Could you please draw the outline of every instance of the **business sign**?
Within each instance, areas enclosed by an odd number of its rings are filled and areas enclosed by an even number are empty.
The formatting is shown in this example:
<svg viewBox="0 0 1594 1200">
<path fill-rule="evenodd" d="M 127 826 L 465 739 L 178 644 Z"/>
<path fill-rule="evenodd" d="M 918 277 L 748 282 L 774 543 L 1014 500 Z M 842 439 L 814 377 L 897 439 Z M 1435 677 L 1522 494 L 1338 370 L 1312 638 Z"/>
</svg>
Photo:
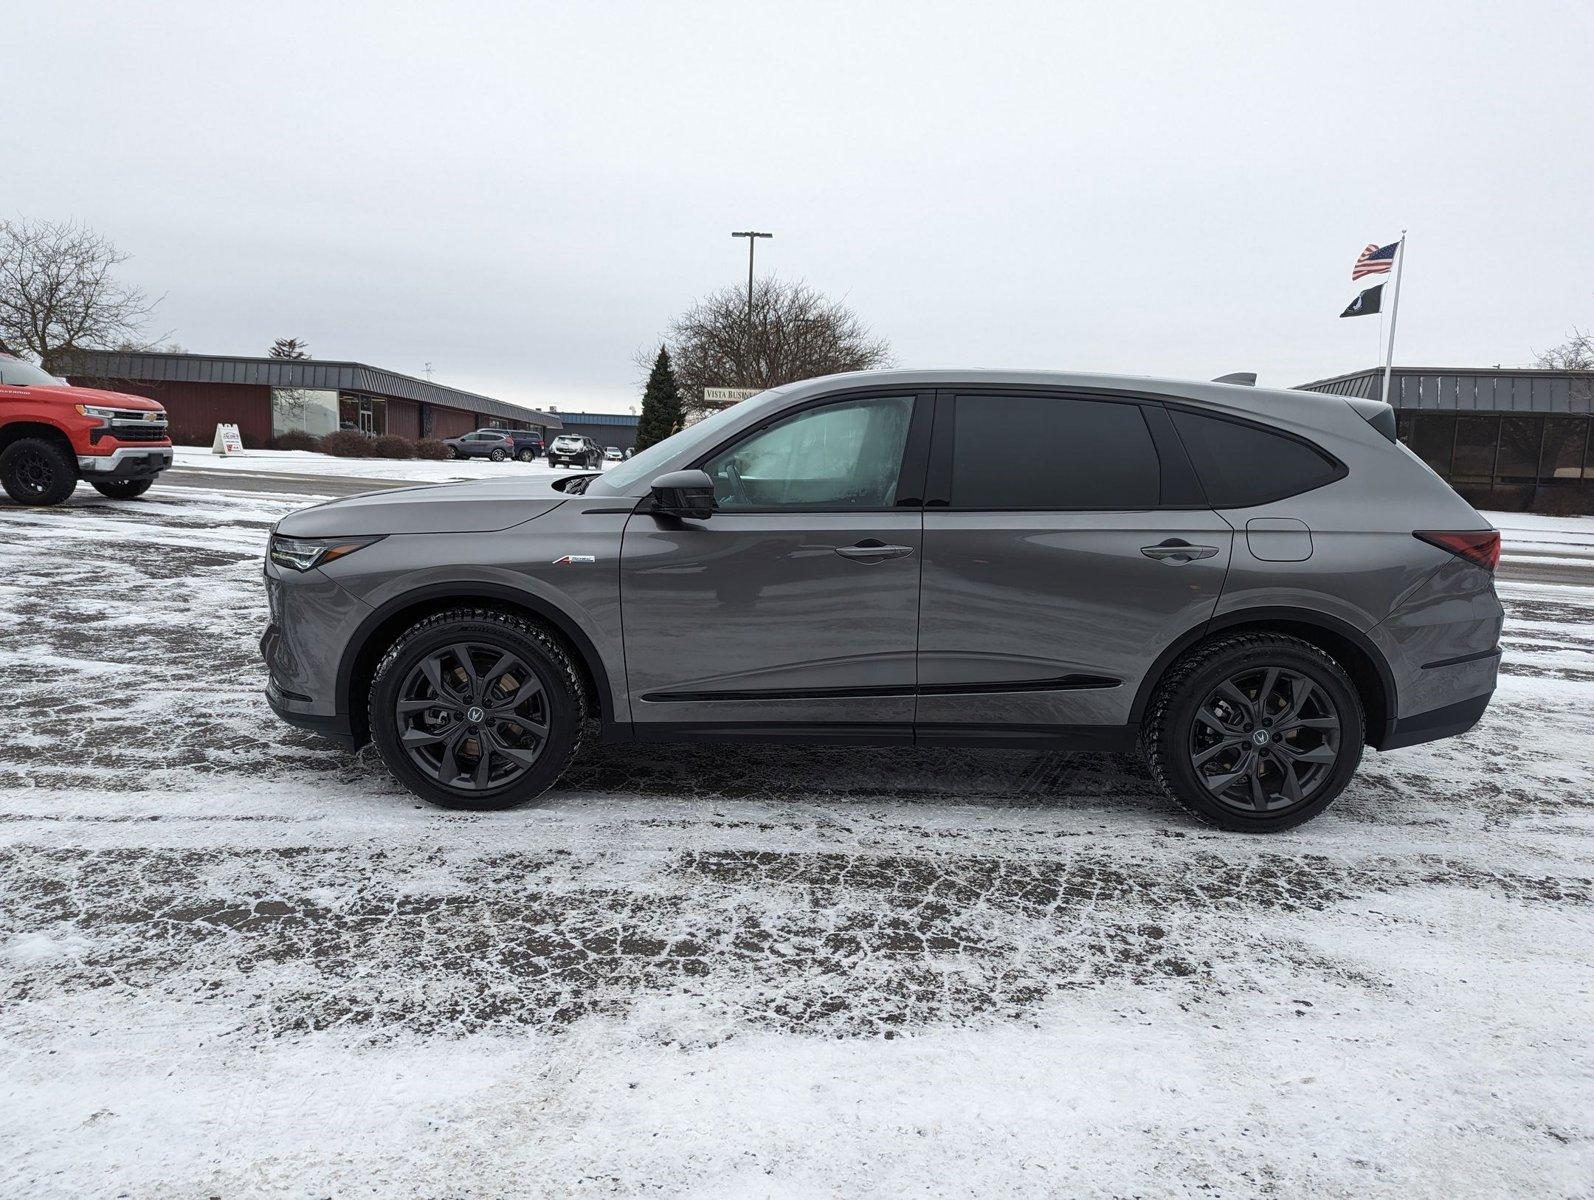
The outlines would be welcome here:
<svg viewBox="0 0 1594 1200">
<path fill-rule="evenodd" d="M 704 399 L 707 404 L 722 406 L 728 406 L 758 394 L 762 389 L 719 387 L 704 387 Z"/>
<path fill-rule="evenodd" d="M 242 455 L 243 449 L 239 428 L 236 424 L 217 424 L 212 449 L 213 454 L 226 456 L 235 454 Z"/>
</svg>

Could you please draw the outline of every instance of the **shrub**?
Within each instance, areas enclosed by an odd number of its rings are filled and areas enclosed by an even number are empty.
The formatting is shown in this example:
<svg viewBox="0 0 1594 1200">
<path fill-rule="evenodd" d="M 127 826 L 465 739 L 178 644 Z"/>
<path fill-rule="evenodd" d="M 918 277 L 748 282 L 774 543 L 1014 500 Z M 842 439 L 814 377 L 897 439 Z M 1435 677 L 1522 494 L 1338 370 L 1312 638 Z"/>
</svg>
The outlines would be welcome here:
<svg viewBox="0 0 1594 1200">
<path fill-rule="evenodd" d="M 279 450 L 298 451 L 318 451 L 322 450 L 321 439 L 304 431 L 291 430 L 277 436 L 271 440 L 272 447 Z"/>
<path fill-rule="evenodd" d="M 394 435 L 383 435 L 372 439 L 375 457 L 398 459 L 409 459 L 415 456 L 415 445 L 408 439 Z"/>
<path fill-rule="evenodd" d="M 1531 509 L 1536 514 L 1561 517 L 1594 514 L 1594 490 L 1586 490 L 1575 485 L 1567 486 L 1553 486 L 1540 488 L 1534 498 Z"/>
<path fill-rule="evenodd" d="M 377 453 L 375 447 L 376 439 L 351 430 L 340 430 L 328 434 L 321 439 L 321 450 L 330 455 L 340 457 L 363 458 L 375 457 Z"/>
<path fill-rule="evenodd" d="M 440 439 L 425 438 L 413 443 L 414 458 L 428 460 L 443 460 L 450 457 L 450 450 Z"/>
</svg>

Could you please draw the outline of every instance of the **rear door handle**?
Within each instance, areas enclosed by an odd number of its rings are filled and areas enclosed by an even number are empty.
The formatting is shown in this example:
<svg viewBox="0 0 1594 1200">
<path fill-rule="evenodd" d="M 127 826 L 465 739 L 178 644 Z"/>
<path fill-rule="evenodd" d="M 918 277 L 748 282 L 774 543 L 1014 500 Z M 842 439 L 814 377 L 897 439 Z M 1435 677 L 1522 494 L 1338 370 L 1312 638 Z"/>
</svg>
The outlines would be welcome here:
<svg viewBox="0 0 1594 1200">
<path fill-rule="evenodd" d="M 1155 560 L 1172 562 L 1176 564 L 1213 557 L 1219 553 L 1218 547 L 1190 544 L 1180 539 L 1169 539 L 1158 545 L 1142 547 L 1140 552 L 1145 556 Z"/>
<path fill-rule="evenodd" d="M 834 547 L 835 553 L 850 560 L 868 563 L 872 563 L 909 556 L 915 551 L 912 546 L 888 545 L 874 539 L 867 539 L 853 546 Z"/>
</svg>

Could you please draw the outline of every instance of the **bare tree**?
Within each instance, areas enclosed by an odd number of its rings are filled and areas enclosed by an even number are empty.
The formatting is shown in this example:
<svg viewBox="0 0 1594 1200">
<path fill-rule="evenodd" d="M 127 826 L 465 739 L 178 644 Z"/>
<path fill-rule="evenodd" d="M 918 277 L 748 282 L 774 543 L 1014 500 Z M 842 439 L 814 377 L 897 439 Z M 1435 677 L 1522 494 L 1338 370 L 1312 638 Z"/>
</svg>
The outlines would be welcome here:
<svg viewBox="0 0 1594 1200">
<path fill-rule="evenodd" d="M 273 358 L 295 360 L 310 359 L 307 343 L 297 338 L 277 338 L 267 353 Z"/>
<path fill-rule="evenodd" d="M 106 348 L 137 341 L 155 304 L 141 290 L 117 281 L 114 269 L 129 258 L 105 237 L 75 222 L 0 221 L 0 349 L 37 358 L 44 369 L 59 374 L 64 356 L 75 348 Z"/>
<path fill-rule="evenodd" d="M 700 414 L 707 406 L 703 399 L 704 387 L 766 388 L 830 373 L 874 368 L 890 364 L 889 344 L 872 333 L 851 310 L 801 281 L 790 282 L 767 276 L 755 283 L 750 313 L 747 291 L 732 285 L 707 295 L 673 323 L 666 336 L 686 411 Z"/>
<path fill-rule="evenodd" d="M 1594 370 L 1594 333 L 1582 331 L 1574 327 L 1569 340 L 1546 351 L 1536 352 L 1534 362 L 1539 368 L 1566 370 Z"/>
</svg>

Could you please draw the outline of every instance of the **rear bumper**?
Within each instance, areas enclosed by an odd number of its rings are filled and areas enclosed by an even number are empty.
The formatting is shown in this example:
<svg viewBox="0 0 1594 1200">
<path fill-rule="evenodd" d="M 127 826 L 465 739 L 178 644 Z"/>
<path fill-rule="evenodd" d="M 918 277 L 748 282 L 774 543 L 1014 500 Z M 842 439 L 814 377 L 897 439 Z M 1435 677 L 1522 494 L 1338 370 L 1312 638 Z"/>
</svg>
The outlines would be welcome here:
<svg viewBox="0 0 1594 1200">
<path fill-rule="evenodd" d="M 77 456 L 79 471 L 87 479 L 140 479 L 154 477 L 173 464 L 173 448 L 168 446 L 124 446 L 103 454 Z"/>
<path fill-rule="evenodd" d="M 1411 746 L 1462 734 L 1474 727 L 1483 715 L 1492 697 L 1493 691 L 1439 708 L 1397 719 L 1392 722 L 1377 749 L 1387 751 Z"/>
</svg>

